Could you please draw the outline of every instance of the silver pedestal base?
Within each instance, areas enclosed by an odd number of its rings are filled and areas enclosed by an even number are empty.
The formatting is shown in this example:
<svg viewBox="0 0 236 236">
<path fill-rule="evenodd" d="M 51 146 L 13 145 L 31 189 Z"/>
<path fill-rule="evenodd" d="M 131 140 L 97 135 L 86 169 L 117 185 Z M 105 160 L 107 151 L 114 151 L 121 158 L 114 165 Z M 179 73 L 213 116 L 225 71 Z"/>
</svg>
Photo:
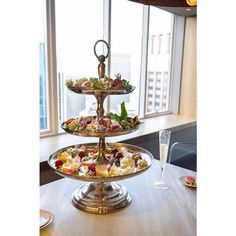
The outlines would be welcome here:
<svg viewBox="0 0 236 236">
<path fill-rule="evenodd" d="M 105 182 L 107 183 L 101 182 L 96 182 L 85 184 L 74 191 L 72 198 L 72 204 L 77 208 L 86 212 L 100 214 L 105 214 L 114 212 L 122 209 L 127 206 L 131 203 L 131 197 L 126 188 L 120 184 Z"/>
</svg>

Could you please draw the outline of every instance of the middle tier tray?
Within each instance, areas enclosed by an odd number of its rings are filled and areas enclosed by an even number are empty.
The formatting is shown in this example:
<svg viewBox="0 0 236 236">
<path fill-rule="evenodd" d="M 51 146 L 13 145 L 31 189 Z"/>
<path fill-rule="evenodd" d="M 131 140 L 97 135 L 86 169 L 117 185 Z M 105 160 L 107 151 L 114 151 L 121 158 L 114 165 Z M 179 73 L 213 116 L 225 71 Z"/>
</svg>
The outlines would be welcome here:
<svg viewBox="0 0 236 236">
<path fill-rule="evenodd" d="M 119 124 L 113 124 L 112 125 L 112 121 L 116 122 L 115 121 L 110 119 L 109 121 L 111 124 L 109 126 L 105 124 L 99 124 L 99 123 L 96 116 L 92 116 L 91 119 L 95 122 L 93 126 L 92 122 L 91 122 L 82 129 L 79 126 L 79 119 L 74 119 L 74 118 L 64 122 L 61 124 L 61 128 L 68 133 L 73 135 L 85 137 L 109 137 L 123 135 L 128 134 L 134 132 L 139 129 L 143 122 L 137 121 L 135 125 L 134 121 L 134 118 L 128 117 L 127 118 L 127 124 L 133 123 L 132 124 L 131 126 L 127 125 L 126 127 Z M 70 125 L 70 122 L 74 122 L 74 124 Z"/>
</svg>

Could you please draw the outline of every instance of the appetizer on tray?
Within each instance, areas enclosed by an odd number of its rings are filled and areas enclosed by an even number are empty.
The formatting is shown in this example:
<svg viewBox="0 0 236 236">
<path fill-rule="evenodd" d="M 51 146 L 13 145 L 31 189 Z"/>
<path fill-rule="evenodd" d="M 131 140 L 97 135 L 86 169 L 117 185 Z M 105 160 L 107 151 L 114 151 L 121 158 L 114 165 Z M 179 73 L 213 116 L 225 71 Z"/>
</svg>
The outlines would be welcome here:
<svg viewBox="0 0 236 236">
<path fill-rule="evenodd" d="M 136 129 L 141 123 L 139 120 L 138 115 L 133 118 L 127 116 L 127 113 L 124 101 L 121 105 L 121 114 L 109 113 L 105 116 L 104 117 L 99 119 L 98 120 L 96 116 L 88 116 L 77 118 L 71 118 L 66 121 L 62 124 L 62 128 L 66 131 L 70 133 L 71 132 L 78 132 L 82 131 L 93 132 L 109 132 L 124 131 L 134 129 Z"/>
<path fill-rule="evenodd" d="M 77 148 L 69 148 L 64 151 L 57 154 L 57 158 L 54 163 L 54 167 L 60 171 L 69 174 L 73 175 L 86 176 L 95 176 L 108 177 L 117 176 L 134 173 L 146 168 L 150 164 L 143 158 L 141 153 L 129 151 L 129 150 L 120 149 L 117 147 L 105 147 L 105 157 L 108 161 L 107 164 L 99 164 L 99 151 L 98 147 L 94 147 L 82 145 Z"/>
<path fill-rule="evenodd" d="M 75 80 L 71 79 L 66 81 L 65 85 L 70 89 L 74 91 L 79 90 L 118 90 L 122 89 L 127 90 L 131 89 L 132 87 L 133 86 L 129 85 L 129 81 L 122 78 L 121 76 L 122 75 L 118 73 L 118 74 L 114 76 L 117 78 L 113 79 L 106 76 L 105 77 L 101 79 L 92 77 L 88 78 L 82 78 Z"/>
</svg>

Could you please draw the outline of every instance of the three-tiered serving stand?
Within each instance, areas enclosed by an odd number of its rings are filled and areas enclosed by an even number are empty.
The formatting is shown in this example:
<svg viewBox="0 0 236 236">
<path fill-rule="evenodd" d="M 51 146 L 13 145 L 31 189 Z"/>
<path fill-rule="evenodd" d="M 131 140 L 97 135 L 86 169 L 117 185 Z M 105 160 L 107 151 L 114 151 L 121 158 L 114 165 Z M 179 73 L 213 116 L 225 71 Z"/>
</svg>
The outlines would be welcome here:
<svg viewBox="0 0 236 236">
<path fill-rule="evenodd" d="M 98 147 L 98 158 L 100 164 L 107 163 L 105 155 L 105 147 L 116 148 L 122 151 L 127 151 L 135 153 L 140 153 L 143 159 L 147 160 L 148 166 L 145 168 L 133 173 L 123 175 L 106 177 L 98 176 L 83 176 L 68 174 L 59 170 L 55 167 L 55 163 L 58 154 L 68 149 L 69 147 L 76 148 L 80 146 L 80 144 L 63 148 L 52 154 L 49 158 L 48 163 L 54 169 L 56 173 L 62 176 L 78 180 L 90 182 L 83 185 L 74 191 L 72 198 L 72 204 L 77 208 L 86 212 L 101 214 L 111 213 L 119 210 L 129 205 L 132 199 L 126 188 L 122 185 L 114 182 L 120 180 L 129 178 L 135 176 L 144 172 L 151 166 L 153 158 L 152 154 L 148 151 L 137 146 L 120 143 L 106 143 L 104 138 L 108 137 L 122 135 L 136 131 L 140 125 L 135 128 L 113 132 L 112 131 L 104 132 L 94 132 L 86 131 L 68 132 L 68 133 L 84 137 L 98 137 L 99 139 L 98 143 L 90 143 L 84 144 L 87 148 L 92 147 L 90 148 Z M 101 90 L 70 88 L 75 93 L 87 95 L 94 95 L 97 101 L 97 120 L 104 117 L 104 113 L 103 102 L 108 95 L 123 95 L 131 93 L 136 87 L 131 86 L 127 89 L 103 89 Z M 105 65 L 104 63 L 109 54 L 109 47 L 106 41 L 102 40 L 98 40 L 94 46 L 94 52 L 99 61 L 98 72 L 99 79 L 104 78 L 105 74 Z M 102 55 L 98 56 L 96 52 L 96 47 L 99 42 L 103 42 L 107 47 L 107 56 Z"/>
</svg>

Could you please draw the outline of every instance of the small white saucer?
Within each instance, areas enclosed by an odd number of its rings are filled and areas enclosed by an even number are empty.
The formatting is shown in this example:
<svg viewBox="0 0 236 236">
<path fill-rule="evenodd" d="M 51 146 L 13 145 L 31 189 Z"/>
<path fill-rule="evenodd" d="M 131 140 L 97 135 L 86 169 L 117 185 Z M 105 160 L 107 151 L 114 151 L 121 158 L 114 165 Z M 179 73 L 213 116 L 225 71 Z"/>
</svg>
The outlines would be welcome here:
<svg viewBox="0 0 236 236">
<path fill-rule="evenodd" d="M 40 229 L 41 229 L 47 226 L 53 221 L 54 217 L 54 216 L 51 212 L 43 210 L 40 209 Z"/>
</svg>

